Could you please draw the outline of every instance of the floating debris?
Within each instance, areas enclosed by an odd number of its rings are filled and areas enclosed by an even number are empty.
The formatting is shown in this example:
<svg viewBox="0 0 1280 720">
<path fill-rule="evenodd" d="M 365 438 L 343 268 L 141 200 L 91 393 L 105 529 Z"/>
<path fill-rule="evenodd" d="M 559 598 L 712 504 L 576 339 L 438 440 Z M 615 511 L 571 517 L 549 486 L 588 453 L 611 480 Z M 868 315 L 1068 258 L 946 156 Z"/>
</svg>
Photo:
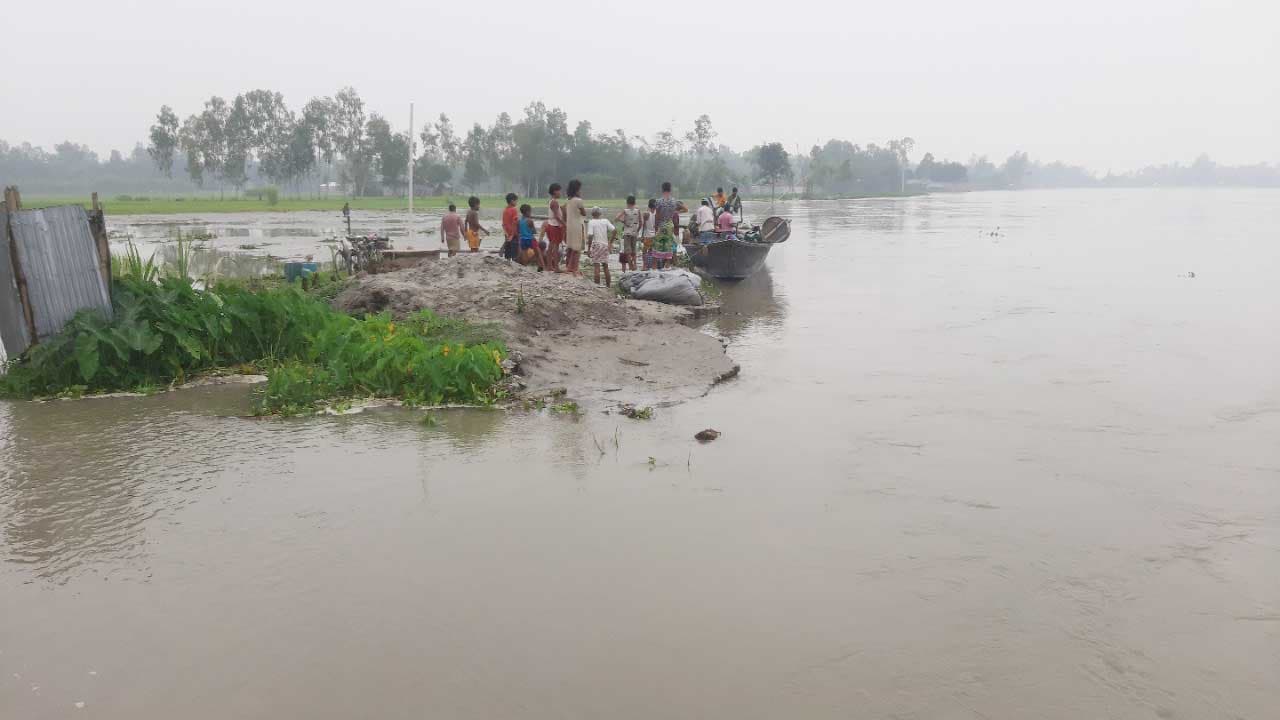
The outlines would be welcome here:
<svg viewBox="0 0 1280 720">
<path fill-rule="evenodd" d="M 619 413 L 624 416 L 632 419 L 641 420 L 648 420 L 653 418 L 653 407 L 647 407 L 639 408 L 630 404 L 623 404 L 619 406 Z"/>
<path fill-rule="evenodd" d="M 705 429 L 695 434 L 695 439 L 703 443 L 708 443 L 715 440 L 720 437 L 722 433 L 713 429 Z"/>
</svg>

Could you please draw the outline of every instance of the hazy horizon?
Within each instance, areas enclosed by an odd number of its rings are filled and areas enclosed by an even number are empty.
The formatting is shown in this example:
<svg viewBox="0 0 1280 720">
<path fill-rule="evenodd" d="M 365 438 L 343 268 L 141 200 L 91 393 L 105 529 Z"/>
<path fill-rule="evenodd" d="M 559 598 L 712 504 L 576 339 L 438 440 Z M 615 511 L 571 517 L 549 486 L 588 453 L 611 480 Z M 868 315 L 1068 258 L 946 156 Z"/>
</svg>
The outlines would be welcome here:
<svg viewBox="0 0 1280 720">
<path fill-rule="evenodd" d="M 1042 161 L 1060 160 L 1103 173 L 1191 159 L 1203 152 L 1222 164 L 1280 163 L 1280 91 L 1273 79 L 1280 68 L 1280 44 L 1273 41 L 1280 7 L 1264 2 L 1220 3 L 1215 9 L 1184 1 L 1108 3 L 1091 0 L 1052 10 L 1004 0 L 964 5 L 936 2 L 868 9 L 791 2 L 785 14 L 769 3 L 747 0 L 695 18 L 581 2 L 571 17 L 501 0 L 476 13 L 462 7 L 428 8 L 384 0 L 362 3 L 358 13 L 334 11 L 291 0 L 268 4 L 229 2 L 214 11 L 191 4 L 138 0 L 103 16 L 84 2 L 20 5 L 7 12 L 13 32 L 0 45 L 0 59 L 22 72 L 6 74 L 0 139 L 50 147 L 64 139 L 87 144 L 104 157 L 112 148 L 126 152 L 144 137 L 162 103 L 182 117 L 197 111 L 211 94 L 228 98 L 258 87 L 281 91 L 292 108 L 350 84 L 398 129 L 407 127 L 410 100 L 420 122 L 445 111 L 461 130 L 539 99 L 603 130 L 618 128 L 647 136 L 669 127 L 684 132 L 702 112 L 711 116 L 720 141 L 740 150 L 775 139 L 794 151 L 835 137 L 865 144 L 908 135 L 916 139 L 915 160 L 925 152 L 963 162 L 976 153 L 998 161 L 1019 149 Z"/>
</svg>

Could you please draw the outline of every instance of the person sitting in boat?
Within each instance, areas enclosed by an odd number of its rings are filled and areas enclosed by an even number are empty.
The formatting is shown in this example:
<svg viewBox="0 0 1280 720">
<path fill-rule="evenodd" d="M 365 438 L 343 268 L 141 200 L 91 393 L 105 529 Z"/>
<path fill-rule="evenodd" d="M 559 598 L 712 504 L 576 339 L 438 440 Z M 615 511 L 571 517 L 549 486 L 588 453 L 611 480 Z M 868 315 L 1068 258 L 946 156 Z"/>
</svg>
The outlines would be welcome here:
<svg viewBox="0 0 1280 720">
<path fill-rule="evenodd" d="M 726 211 L 720 213 L 716 221 L 716 233 L 719 239 L 723 240 L 736 239 L 736 221 L 732 212 Z"/>
<path fill-rule="evenodd" d="M 716 240 L 715 229 L 715 214 L 711 207 L 710 200 L 704 198 L 695 215 L 695 221 L 698 233 L 697 237 L 700 243 L 705 244 Z"/>
<path fill-rule="evenodd" d="M 727 200 L 726 196 L 722 187 L 717 187 L 715 195 L 713 197 L 715 207 L 717 210 L 725 208 Z"/>
</svg>

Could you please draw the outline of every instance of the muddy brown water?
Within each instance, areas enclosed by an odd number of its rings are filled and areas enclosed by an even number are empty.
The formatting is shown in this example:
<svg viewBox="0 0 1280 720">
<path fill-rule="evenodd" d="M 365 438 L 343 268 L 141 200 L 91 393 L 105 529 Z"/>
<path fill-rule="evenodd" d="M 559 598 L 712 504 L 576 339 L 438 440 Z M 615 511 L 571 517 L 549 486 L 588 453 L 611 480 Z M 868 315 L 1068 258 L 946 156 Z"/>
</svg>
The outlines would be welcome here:
<svg viewBox="0 0 1280 720">
<path fill-rule="evenodd" d="M 441 412 L 431 428 L 405 410 L 309 420 L 243 420 L 244 388 L 206 388 L 156 397 L 0 405 L 0 718 L 908 718 L 1273 718 L 1280 703 L 1280 239 L 1280 191 L 1128 191 L 995 193 L 779 205 L 795 229 L 761 275 L 724 290 L 725 313 L 705 328 L 724 337 L 743 374 L 698 400 L 656 411 L 653 421 L 474 411 Z M 691 436 L 707 426 L 724 435 L 701 446 Z"/>
</svg>

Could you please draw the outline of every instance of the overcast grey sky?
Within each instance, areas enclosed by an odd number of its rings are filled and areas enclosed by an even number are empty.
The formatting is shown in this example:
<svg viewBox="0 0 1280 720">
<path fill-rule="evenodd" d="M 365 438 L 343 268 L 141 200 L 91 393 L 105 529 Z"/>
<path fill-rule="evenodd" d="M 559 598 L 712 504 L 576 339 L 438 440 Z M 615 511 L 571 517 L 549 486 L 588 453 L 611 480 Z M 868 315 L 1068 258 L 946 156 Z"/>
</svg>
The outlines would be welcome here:
<svg viewBox="0 0 1280 720">
<path fill-rule="evenodd" d="M 923 0 L 865 3 L 793 1 L 696 3 L 510 2 L 431 3 L 366 0 L 348 4 L 293 0 L 194 2 L 163 0 L 100 2 L 23 0 L 6 4 L 3 20 L 0 139 L 50 146 L 66 138 L 86 143 L 101 153 L 141 141 L 160 104 L 171 104 L 181 118 L 197 110 L 211 93 L 227 97 L 258 87 L 282 91 L 295 110 L 309 98 L 352 84 L 369 105 L 403 128 L 410 99 L 421 117 L 447 112 L 461 130 L 539 98 L 604 131 L 620 127 L 645 136 L 671 126 L 683 132 L 701 112 L 710 114 L 723 142 L 740 149 L 772 139 L 803 148 L 835 136 L 863 144 L 911 135 L 918 151 L 963 160 L 977 152 L 998 160 L 1021 148 L 1037 159 L 1062 159 L 1103 171 L 1192 158 L 1202 150 L 1221 162 L 1280 161 L 1280 0 Z"/>
</svg>

